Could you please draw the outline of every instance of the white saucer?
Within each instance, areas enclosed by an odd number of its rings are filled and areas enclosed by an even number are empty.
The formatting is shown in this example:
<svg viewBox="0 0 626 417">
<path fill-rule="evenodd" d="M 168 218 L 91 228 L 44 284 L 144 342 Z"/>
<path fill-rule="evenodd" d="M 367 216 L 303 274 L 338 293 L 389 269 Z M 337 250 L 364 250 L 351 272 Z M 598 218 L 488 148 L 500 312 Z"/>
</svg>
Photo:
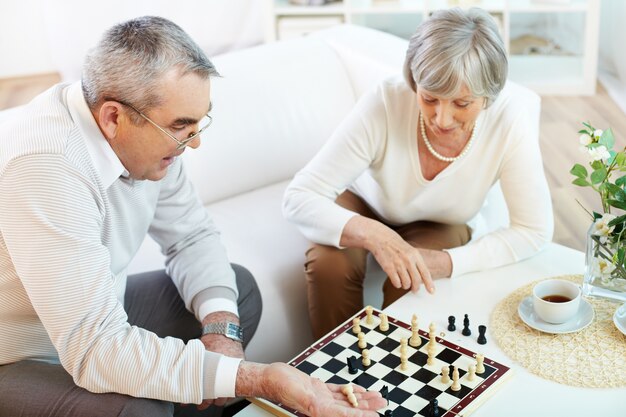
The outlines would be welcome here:
<svg viewBox="0 0 626 417">
<path fill-rule="evenodd" d="M 617 309 L 613 317 L 613 321 L 616 327 L 625 335 L 626 335 L 626 303 L 625 303 Z"/>
<path fill-rule="evenodd" d="M 581 330 L 591 324 L 594 318 L 594 311 L 590 303 L 583 299 L 581 301 L 579 311 L 575 317 L 565 323 L 559 324 L 554 324 L 548 323 L 539 318 L 534 311 L 532 296 L 528 296 L 522 300 L 518 308 L 518 313 L 523 322 L 532 328 L 547 333 L 560 334 L 576 332 Z M 626 328 L 626 314 L 622 323 Z"/>
</svg>

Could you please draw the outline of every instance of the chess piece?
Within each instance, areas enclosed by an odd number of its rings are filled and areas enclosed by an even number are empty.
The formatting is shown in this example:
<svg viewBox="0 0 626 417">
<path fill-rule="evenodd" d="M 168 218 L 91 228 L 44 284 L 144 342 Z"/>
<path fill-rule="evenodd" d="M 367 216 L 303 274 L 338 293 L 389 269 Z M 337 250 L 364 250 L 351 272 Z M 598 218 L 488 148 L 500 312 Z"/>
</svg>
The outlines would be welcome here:
<svg viewBox="0 0 626 417">
<path fill-rule="evenodd" d="M 367 306 L 365 310 L 366 312 L 366 323 L 370 325 L 374 323 L 373 318 L 373 310 L 372 306 Z"/>
<path fill-rule="evenodd" d="M 380 331 L 385 332 L 389 330 L 388 318 L 386 314 L 384 313 L 380 313 L 379 317 L 380 319 L 380 325 L 379 327 Z"/>
<path fill-rule="evenodd" d="M 356 374 L 358 371 L 358 369 L 356 365 L 356 357 L 354 356 L 350 356 L 352 357 L 348 357 L 347 360 L 348 372 L 351 374 Z"/>
<path fill-rule="evenodd" d="M 448 319 L 448 328 L 447 326 L 448 331 L 454 331 L 456 330 L 455 321 L 455 317 L 453 316 L 449 316 Z"/>
<path fill-rule="evenodd" d="M 482 354 L 477 354 L 476 357 L 476 362 L 477 360 L 476 367 L 476 374 L 481 374 L 485 372 L 484 361 L 484 355 Z"/>
<path fill-rule="evenodd" d="M 400 353 L 403 354 L 403 352 L 406 356 L 407 350 L 407 344 L 408 342 L 406 338 L 401 338 L 400 341 Z"/>
<path fill-rule="evenodd" d="M 362 362 L 363 366 L 368 367 L 371 365 L 371 361 L 369 357 L 369 351 L 368 349 L 364 349 L 362 352 Z"/>
<path fill-rule="evenodd" d="M 479 335 L 477 339 L 477 342 L 482 345 L 486 344 L 487 342 L 487 340 L 485 336 L 486 328 L 486 326 L 484 325 L 479 325 L 478 327 Z"/>
<path fill-rule="evenodd" d="M 443 384 L 447 384 L 450 382 L 449 373 L 449 365 L 448 367 L 447 365 L 442 367 L 441 374 L 442 374 L 441 381 Z"/>
<path fill-rule="evenodd" d="M 439 417 L 441 416 L 439 407 L 438 406 L 438 399 L 434 399 L 430 401 L 429 412 L 428 417 Z"/>
<path fill-rule="evenodd" d="M 388 396 L 389 390 L 387 385 L 384 385 L 380 391 L 382 398 L 387 399 L 388 399 Z"/>
<path fill-rule="evenodd" d="M 361 331 L 360 323 L 360 319 L 357 317 L 356 316 L 353 320 L 353 325 L 352 329 L 353 333 L 358 335 Z"/>
<path fill-rule="evenodd" d="M 475 378 L 476 370 L 476 366 L 472 364 L 473 365 L 470 365 L 469 364 L 467 377 L 468 381 L 473 381 Z"/>
<path fill-rule="evenodd" d="M 435 353 L 435 345 L 431 344 L 429 344 L 427 348 L 427 355 L 428 353 L 427 364 L 429 365 L 433 365 L 434 361 Z"/>
<path fill-rule="evenodd" d="M 348 402 L 354 407 L 358 407 L 358 402 L 355 395 L 354 396 L 353 388 L 351 384 L 347 384 L 342 388 L 342 392 L 346 395 Z"/>
<path fill-rule="evenodd" d="M 384 416 L 385 417 L 393 417 L 393 411 L 390 409 L 389 409 L 385 411 Z"/>
<path fill-rule="evenodd" d="M 464 317 L 464 327 L 462 331 L 462 335 L 466 336 L 470 336 L 471 335 L 471 331 L 469 327 L 470 323 L 469 321 L 468 314 L 465 314 Z"/>
<path fill-rule="evenodd" d="M 459 372 L 457 367 L 455 366 L 453 370 L 452 377 L 452 384 L 450 388 L 453 391 L 458 391 L 462 388 L 459 382 Z"/>
<path fill-rule="evenodd" d="M 406 371 L 408 368 L 408 364 L 407 357 L 406 353 L 401 353 L 400 357 L 401 361 L 400 368 L 402 371 Z"/>
<path fill-rule="evenodd" d="M 360 349 L 364 349 L 367 347 L 367 343 L 365 340 L 365 334 L 362 332 L 360 332 L 357 337 L 358 337 L 358 346 Z"/>
<path fill-rule="evenodd" d="M 417 316 L 415 314 L 412 316 L 411 325 L 412 336 L 409 340 L 409 344 L 413 347 L 418 348 L 421 344 L 421 339 L 419 335 L 418 324 Z"/>
</svg>

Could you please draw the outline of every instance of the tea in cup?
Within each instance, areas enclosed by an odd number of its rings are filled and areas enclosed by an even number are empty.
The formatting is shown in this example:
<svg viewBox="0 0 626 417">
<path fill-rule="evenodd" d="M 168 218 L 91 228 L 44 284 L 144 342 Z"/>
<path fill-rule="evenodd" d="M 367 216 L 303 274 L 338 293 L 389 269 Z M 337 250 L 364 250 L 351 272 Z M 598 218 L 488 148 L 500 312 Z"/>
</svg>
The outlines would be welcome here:
<svg viewBox="0 0 626 417">
<path fill-rule="evenodd" d="M 581 298 L 581 290 L 579 286 L 572 282 L 556 279 L 549 279 L 536 284 L 533 289 L 533 309 L 539 318 L 548 323 L 557 324 L 565 323 L 575 317 L 579 310 Z"/>
</svg>

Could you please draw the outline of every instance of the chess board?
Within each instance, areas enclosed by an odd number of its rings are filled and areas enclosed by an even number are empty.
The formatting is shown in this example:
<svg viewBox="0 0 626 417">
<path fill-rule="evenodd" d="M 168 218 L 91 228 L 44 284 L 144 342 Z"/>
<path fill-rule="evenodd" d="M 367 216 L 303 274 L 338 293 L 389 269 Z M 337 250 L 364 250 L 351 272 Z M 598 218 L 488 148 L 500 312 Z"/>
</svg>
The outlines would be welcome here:
<svg viewBox="0 0 626 417">
<path fill-rule="evenodd" d="M 290 365 L 325 382 L 340 384 L 355 383 L 369 390 L 381 390 L 385 384 L 388 388 L 388 406 L 378 411 L 382 417 L 387 409 L 393 410 L 393 417 L 418 416 L 429 416 L 431 400 L 438 399 L 440 416 L 447 417 L 467 416 L 492 395 L 513 372 L 510 368 L 485 357 L 484 362 L 485 372 L 476 375 L 472 381 L 468 381 L 467 372 L 469 365 L 476 364 L 476 353 L 436 336 L 435 358 L 432 365 L 427 364 L 427 345 L 429 338 L 427 331 L 419 330 L 421 344 L 417 347 L 407 346 L 408 365 L 405 371 L 400 370 L 400 339 L 411 337 L 410 325 L 388 316 L 389 328 L 385 333 L 378 328 L 380 311 L 374 309 L 373 324 L 367 324 L 365 309 L 358 313 L 314 344 L 291 361 Z M 250 399 L 253 403 L 278 416 L 289 417 L 304 415 L 285 406 L 262 399 Z M 352 332 L 353 317 L 360 317 L 361 331 L 365 333 L 365 339 L 371 362 L 370 366 L 364 367 L 361 362 L 361 350 L 357 344 L 357 335 Z M 458 366 L 461 388 L 458 392 L 450 390 L 451 383 L 441 383 L 441 369 L 445 366 L 450 366 L 450 377 L 454 366 Z M 346 358 L 356 356 L 359 368 L 356 374 L 349 374 Z"/>
</svg>

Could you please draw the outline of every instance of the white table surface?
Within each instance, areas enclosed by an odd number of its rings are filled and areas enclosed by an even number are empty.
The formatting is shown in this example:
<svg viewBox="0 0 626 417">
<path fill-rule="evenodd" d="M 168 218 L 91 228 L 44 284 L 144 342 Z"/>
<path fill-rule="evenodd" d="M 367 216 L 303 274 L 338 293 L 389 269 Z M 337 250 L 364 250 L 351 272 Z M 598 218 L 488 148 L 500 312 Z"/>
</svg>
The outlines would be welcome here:
<svg viewBox="0 0 626 417">
<path fill-rule="evenodd" d="M 475 417 L 583 416 L 587 417 L 608 415 L 617 416 L 626 416 L 626 388 L 598 389 L 572 387 L 547 380 L 530 373 L 507 356 L 490 337 L 489 326 L 490 315 L 497 303 L 517 288 L 538 279 L 567 274 L 582 274 L 584 266 L 584 253 L 552 243 L 539 254 L 525 261 L 493 270 L 470 274 L 450 280 L 436 280 L 436 294 L 432 296 L 423 291 L 406 295 L 385 310 L 391 316 L 409 323 L 413 313 L 418 315 L 420 329 L 427 329 L 430 322 L 435 322 L 438 332 L 443 331 L 447 334 L 446 339 L 474 351 L 482 352 L 485 356 L 511 367 L 515 372 L 514 376 L 471 415 Z M 271 417 L 271 414 L 254 405 L 250 405 L 238 413 L 236 417 Z M 477 328 L 479 324 L 486 324 L 488 343 L 483 346 L 476 344 Z M 467 313 L 470 319 L 472 335 L 467 337 L 461 335 L 463 315 Z M 447 332 L 447 318 L 450 314 L 456 317 L 457 332 Z"/>
</svg>

